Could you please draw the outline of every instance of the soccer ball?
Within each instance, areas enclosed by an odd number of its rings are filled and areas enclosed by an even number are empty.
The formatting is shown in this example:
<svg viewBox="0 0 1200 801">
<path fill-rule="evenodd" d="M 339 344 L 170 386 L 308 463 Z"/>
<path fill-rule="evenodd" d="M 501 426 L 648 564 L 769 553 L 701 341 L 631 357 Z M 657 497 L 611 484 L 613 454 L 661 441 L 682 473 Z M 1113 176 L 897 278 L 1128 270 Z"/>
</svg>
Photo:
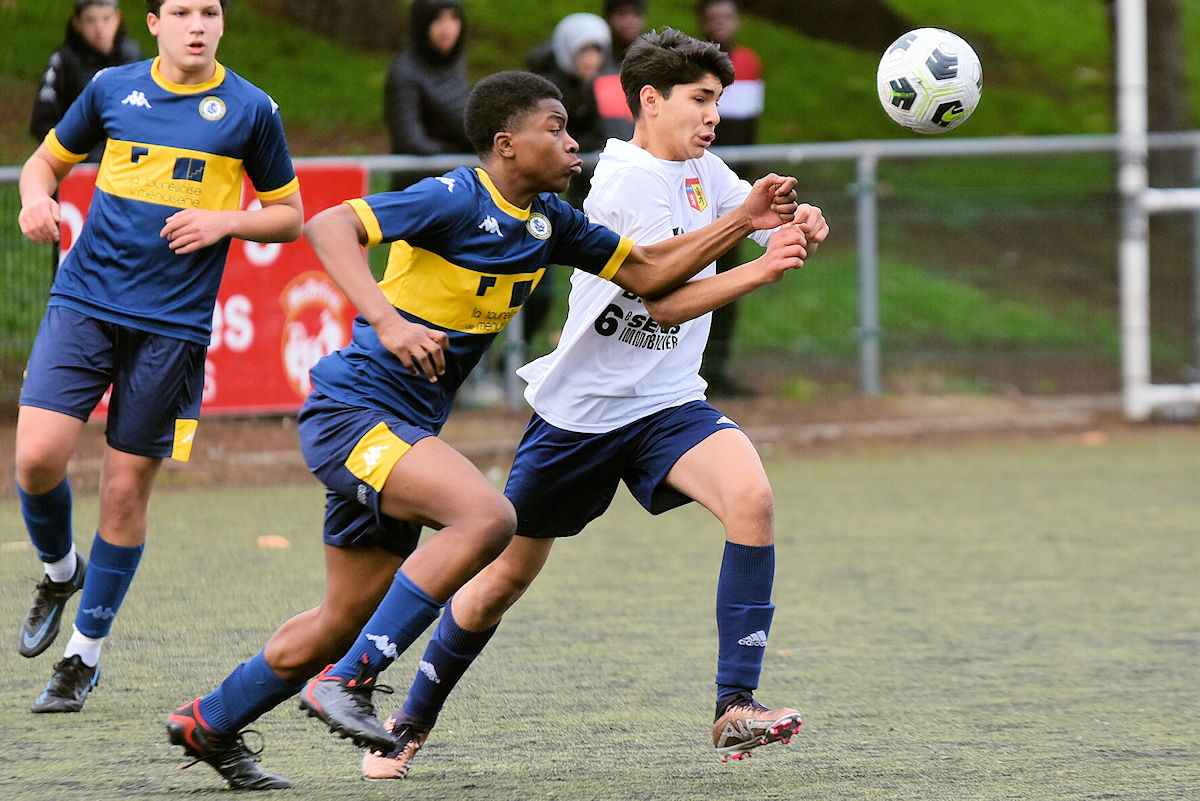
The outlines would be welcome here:
<svg viewBox="0 0 1200 801">
<path fill-rule="evenodd" d="M 982 69 L 978 57 L 967 42 L 953 33 L 938 28 L 919 28 L 903 35 L 889 46 L 880 61 L 877 73 L 877 86 L 880 102 L 891 118 L 901 125 L 921 134 L 937 134 L 951 130 L 966 120 L 979 104 L 982 86 Z"/>
</svg>

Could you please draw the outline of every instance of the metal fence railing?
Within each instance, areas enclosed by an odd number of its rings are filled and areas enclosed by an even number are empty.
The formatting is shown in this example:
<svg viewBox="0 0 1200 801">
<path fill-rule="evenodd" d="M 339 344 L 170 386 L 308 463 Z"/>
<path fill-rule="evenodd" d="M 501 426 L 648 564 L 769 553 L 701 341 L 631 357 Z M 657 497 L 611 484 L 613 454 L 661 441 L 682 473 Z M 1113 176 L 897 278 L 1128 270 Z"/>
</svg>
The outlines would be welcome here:
<svg viewBox="0 0 1200 801">
<path fill-rule="evenodd" d="M 864 394 L 924 387 L 923 382 L 950 381 L 950 386 L 1012 386 L 1023 392 L 1118 390 L 1120 381 L 1117 312 L 1117 217 L 1120 205 L 1115 183 L 1116 135 L 1093 136 L 915 139 L 717 148 L 716 153 L 745 172 L 783 171 L 801 177 L 801 197 L 821 205 L 835 232 L 822 254 L 821 267 L 805 268 L 805 310 L 772 308 L 773 292 L 756 293 L 743 301 L 743 313 L 763 318 L 811 313 L 824 322 L 826 341 L 814 343 L 810 332 L 788 341 L 737 341 L 734 348 L 747 369 L 766 375 L 759 383 L 784 389 L 796 374 L 847 385 Z M 24 241 L 16 225 L 18 168 L 0 168 L 0 215 L 11 222 L 0 227 L 0 262 L 6 289 L 0 296 L 0 400 L 14 397 L 50 282 L 52 260 L 47 248 Z M 1157 334 L 1155 366 L 1170 380 L 1197 367 L 1200 348 L 1200 258 L 1192 215 L 1162 222 L 1151 279 L 1152 320 Z M 1047 342 L 1030 337 L 966 338 L 923 330 L 913 319 L 923 303 L 936 312 L 941 277 L 980 292 L 980 313 L 1005 313 L 1010 298 L 1074 320 L 1083 334 Z M 370 171 L 372 191 L 474 161 L 468 157 L 362 156 L 302 159 L 307 162 L 355 161 Z M 1184 150 L 1200 163 L 1200 132 L 1151 135 L 1151 151 Z M 518 317 L 502 344 L 506 376 L 528 353 Z M 916 265 L 934 278 L 917 292 L 904 284 L 906 265 Z M 1089 328 L 1088 310 L 1109 320 L 1108 327 Z M 829 312 L 839 302 L 853 306 L 848 316 Z M 511 383 L 507 395 L 519 397 Z"/>
</svg>

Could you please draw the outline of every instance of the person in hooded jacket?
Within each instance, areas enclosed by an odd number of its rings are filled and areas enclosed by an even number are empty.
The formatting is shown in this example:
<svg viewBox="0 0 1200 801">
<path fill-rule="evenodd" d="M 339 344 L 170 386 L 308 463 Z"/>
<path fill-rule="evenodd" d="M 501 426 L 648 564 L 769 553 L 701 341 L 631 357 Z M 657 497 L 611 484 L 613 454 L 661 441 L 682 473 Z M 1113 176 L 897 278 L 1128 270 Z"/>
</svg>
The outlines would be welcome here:
<svg viewBox="0 0 1200 801">
<path fill-rule="evenodd" d="M 527 57 L 527 65 L 530 71 L 543 75 L 556 85 L 562 93 L 572 135 L 579 142 L 580 152 L 597 152 L 604 146 L 605 132 L 597 105 L 593 82 L 611 58 L 611 33 L 607 23 L 600 15 L 584 12 L 569 14 L 557 24 L 550 39 L 534 48 Z M 572 186 L 579 201 L 586 193 L 586 186 Z"/>
<path fill-rule="evenodd" d="M 73 13 L 68 21 L 63 42 L 50 56 L 34 103 L 29 131 L 37 142 L 41 142 L 53 127 L 61 120 L 67 109 L 99 71 L 108 67 L 142 60 L 144 56 L 141 46 L 129 38 L 116 0 L 76 0 Z M 85 161 L 98 164 L 103 154 L 104 143 L 100 142 L 88 154 Z"/>
<path fill-rule="evenodd" d="M 464 51 L 466 23 L 463 5 L 459 0 L 415 0 L 411 10 L 408 46 L 392 61 L 385 80 L 384 113 L 389 132 L 391 153 L 428 155 L 452 153 L 470 154 L 474 150 L 464 131 L 465 111 L 470 85 L 465 66 Z"/>
</svg>

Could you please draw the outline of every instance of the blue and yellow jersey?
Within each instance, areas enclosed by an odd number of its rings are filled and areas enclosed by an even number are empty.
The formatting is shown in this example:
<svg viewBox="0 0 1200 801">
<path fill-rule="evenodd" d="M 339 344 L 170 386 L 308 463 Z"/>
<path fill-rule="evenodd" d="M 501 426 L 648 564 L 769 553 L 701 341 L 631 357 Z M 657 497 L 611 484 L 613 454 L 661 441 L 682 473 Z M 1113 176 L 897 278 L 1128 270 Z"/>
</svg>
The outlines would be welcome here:
<svg viewBox="0 0 1200 801">
<path fill-rule="evenodd" d="M 218 63 L 214 78 L 201 85 L 175 85 L 163 79 L 155 60 L 109 68 L 98 74 L 44 141 L 54 156 L 68 162 L 81 162 L 95 143 L 107 142 L 85 227 L 57 272 L 49 301 L 101 319 L 204 344 L 209 342 L 212 314 L 229 246 L 229 238 L 191 254 L 174 254 L 159 234 L 167 218 L 181 209 L 236 210 L 240 205 L 243 175 L 248 175 L 261 200 L 285 198 L 299 189 L 276 104 L 263 91 Z"/>
<path fill-rule="evenodd" d="M 329 397 L 354 405 L 386 409 L 436 433 L 445 421 L 458 386 L 540 281 L 548 265 L 570 265 L 609 280 L 633 248 L 631 241 L 597 224 L 550 192 L 539 195 L 528 208 L 517 208 L 502 198 L 484 169 L 461 167 L 439 177 L 425 179 L 403 191 L 383 193 L 348 201 L 368 232 L 368 246 L 391 242 L 387 267 L 379 288 L 406 319 L 447 332 L 446 373 L 434 384 L 423 376 L 411 376 L 396 357 L 381 345 L 372 327 L 361 316 L 356 319 L 351 344 L 321 360 L 311 371 L 313 386 Z"/>
</svg>

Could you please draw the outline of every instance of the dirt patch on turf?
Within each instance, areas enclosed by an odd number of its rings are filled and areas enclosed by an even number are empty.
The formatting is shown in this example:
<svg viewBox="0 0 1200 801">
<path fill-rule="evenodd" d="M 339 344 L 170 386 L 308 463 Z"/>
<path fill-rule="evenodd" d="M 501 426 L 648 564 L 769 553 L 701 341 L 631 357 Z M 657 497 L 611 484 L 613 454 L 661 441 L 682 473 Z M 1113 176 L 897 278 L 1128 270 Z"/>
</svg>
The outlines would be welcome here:
<svg viewBox="0 0 1200 801">
<path fill-rule="evenodd" d="M 944 443 L 966 439 L 1063 436 L 1104 437 L 1131 433 L 1156 424 L 1131 424 L 1121 416 L 1117 397 L 1108 394 L 1045 398 L 974 396 L 853 397 L 804 403 L 773 397 L 719 400 L 715 404 L 740 424 L 765 454 L 820 449 L 855 449 L 882 443 Z M 303 462 L 294 417 L 242 418 L 212 417 L 202 419 L 190 463 L 165 462 L 158 488 L 234 485 L 262 485 L 314 481 Z M 484 470 L 499 475 L 506 471 L 528 416 L 527 412 L 498 408 L 455 410 L 442 436 Z M 95 493 L 104 449 L 102 424 L 88 424 L 69 469 L 76 493 Z M 0 471 L 13 476 L 15 426 L 9 420 L 0 425 Z M 16 494 L 10 481 L 0 482 L 0 497 L 11 498 Z"/>
</svg>

